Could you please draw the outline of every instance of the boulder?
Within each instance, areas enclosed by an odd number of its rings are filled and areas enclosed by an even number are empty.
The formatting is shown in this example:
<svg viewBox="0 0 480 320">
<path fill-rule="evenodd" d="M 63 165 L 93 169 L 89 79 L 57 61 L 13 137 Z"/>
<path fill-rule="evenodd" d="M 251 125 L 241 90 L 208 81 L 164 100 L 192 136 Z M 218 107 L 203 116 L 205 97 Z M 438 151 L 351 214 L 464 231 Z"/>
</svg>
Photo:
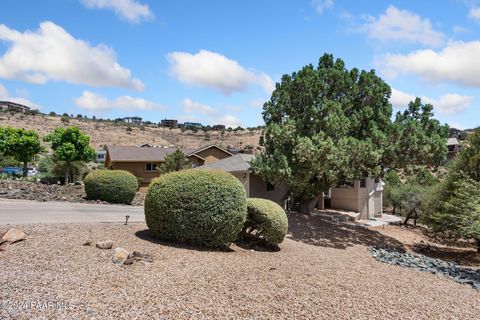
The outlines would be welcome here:
<svg viewBox="0 0 480 320">
<path fill-rule="evenodd" d="M 111 240 L 104 240 L 96 243 L 96 247 L 100 249 L 111 249 L 113 246 L 113 241 Z"/>
<path fill-rule="evenodd" d="M 11 228 L 3 235 L 2 240 L 11 244 L 20 241 L 25 240 L 27 236 L 27 234 L 21 230 L 16 228 Z"/>
<path fill-rule="evenodd" d="M 118 264 L 122 264 L 128 259 L 129 253 L 128 251 L 123 248 L 119 247 L 116 248 L 112 259 L 114 263 Z"/>
</svg>

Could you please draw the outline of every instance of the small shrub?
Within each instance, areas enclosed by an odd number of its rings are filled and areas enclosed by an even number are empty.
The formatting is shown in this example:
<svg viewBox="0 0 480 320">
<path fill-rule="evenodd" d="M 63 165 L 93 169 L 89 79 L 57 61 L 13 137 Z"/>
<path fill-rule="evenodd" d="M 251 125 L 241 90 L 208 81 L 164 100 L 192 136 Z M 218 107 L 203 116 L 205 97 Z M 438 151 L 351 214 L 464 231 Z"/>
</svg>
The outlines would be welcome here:
<svg viewBox="0 0 480 320">
<path fill-rule="evenodd" d="M 236 240 L 245 223 L 247 213 L 246 202 L 246 194 L 243 185 L 233 176 L 224 172 L 192 169 L 165 174 L 153 180 L 150 185 L 145 200 L 145 219 L 152 235 L 161 239 L 171 241 L 185 242 L 213 247 L 227 245 Z"/>
<path fill-rule="evenodd" d="M 84 181 L 86 194 L 89 199 L 93 199 L 105 201 L 112 203 L 122 203 L 129 204 L 135 196 L 138 187 L 137 178 L 132 174 L 126 171 L 118 170 L 98 170 L 90 172 L 86 177 Z"/>
<path fill-rule="evenodd" d="M 284 210 L 276 203 L 270 200 L 258 198 L 247 198 L 247 219 L 243 231 L 244 234 L 253 234 L 266 240 L 267 245 L 273 246 L 282 242 L 287 234 L 288 228 L 288 219 Z"/>
</svg>

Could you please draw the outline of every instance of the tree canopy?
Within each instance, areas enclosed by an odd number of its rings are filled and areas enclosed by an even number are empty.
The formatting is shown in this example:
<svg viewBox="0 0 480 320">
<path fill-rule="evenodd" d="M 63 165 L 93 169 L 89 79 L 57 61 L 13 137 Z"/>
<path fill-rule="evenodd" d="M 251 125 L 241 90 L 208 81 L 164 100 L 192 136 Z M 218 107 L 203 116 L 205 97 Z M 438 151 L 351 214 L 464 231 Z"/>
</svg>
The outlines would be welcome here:
<svg viewBox="0 0 480 320">
<path fill-rule="evenodd" d="M 446 140 L 449 129 L 433 119 L 432 106 L 422 104 L 420 98 L 411 103 L 405 112 L 397 114 L 396 119 L 392 123 L 392 106 L 390 102 L 391 88 L 373 71 L 360 71 L 355 68 L 348 70 L 342 60 L 327 54 L 322 56 L 317 67 L 308 65 L 290 75 L 284 75 L 272 94 L 271 99 L 264 104 L 263 115 L 266 126 L 260 143 L 264 148 L 262 154 L 254 159 L 252 164 L 256 172 L 273 182 L 283 182 L 289 185 L 295 197 L 304 203 L 311 200 L 337 183 L 371 175 L 382 175 L 386 168 L 393 169 L 420 162 L 438 163 L 446 157 Z M 399 154 L 407 151 L 407 155 Z"/>
<path fill-rule="evenodd" d="M 191 163 L 187 158 L 185 154 L 179 149 L 176 150 L 176 151 L 170 154 L 165 157 L 165 161 L 159 166 L 158 170 L 162 173 L 166 173 L 175 171 L 179 171 L 191 168 L 192 167 Z"/>
</svg>

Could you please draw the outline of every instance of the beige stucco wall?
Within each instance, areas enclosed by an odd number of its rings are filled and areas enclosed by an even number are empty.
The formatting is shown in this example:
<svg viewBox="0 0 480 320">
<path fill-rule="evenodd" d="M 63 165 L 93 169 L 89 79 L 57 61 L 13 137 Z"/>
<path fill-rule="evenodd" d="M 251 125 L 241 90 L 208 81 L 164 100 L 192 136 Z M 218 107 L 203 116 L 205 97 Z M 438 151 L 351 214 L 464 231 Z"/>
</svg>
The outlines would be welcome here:
<svg viewBox="0 0 480 320">
<path fill-rule="evenodd" d="M 143 179 L 143 183 L 147 183 L 151 182 L 151 180 L 161 175 L 159 171 L 151 172 L 147 172 L 145 169 L 145 163 L 143 162 L 123 162 L 115 163 L 117 162 L 113 163 L 112 162 L 111 168 L 115 170 L 125 170 L 130 172 L 137 177 L 139 177 Z"/>
<path fill-rule="evenodd" d="M 248 172 L 232 172 L 231 174 L 237 178 L 243 185 L 246 191 L 247 197 L 249 197 L 250 189 L 250 185 L 249 183 L 250 181 Z"/>
<path fill-rule="evenodd" d="M 231 155 L 217 148 L 213 147 L 196 153 L 196 154 L 201 157 L 205 159 L 205 164 L 212 163 L 217 161 L 231 156 Z"/>
<path fill-rule="evenodd" d="M 254 174 L 249 174 L 249 184 L 250 186 L 249 197 L 256 198 L 262 198 L 271 200 L 277 203 L 283 207 L 282 201 L 289 189 L 286 185 L 275 185 L 273 190 L 267 192 L 267 182 L 260 177 Z"/>
</svg>

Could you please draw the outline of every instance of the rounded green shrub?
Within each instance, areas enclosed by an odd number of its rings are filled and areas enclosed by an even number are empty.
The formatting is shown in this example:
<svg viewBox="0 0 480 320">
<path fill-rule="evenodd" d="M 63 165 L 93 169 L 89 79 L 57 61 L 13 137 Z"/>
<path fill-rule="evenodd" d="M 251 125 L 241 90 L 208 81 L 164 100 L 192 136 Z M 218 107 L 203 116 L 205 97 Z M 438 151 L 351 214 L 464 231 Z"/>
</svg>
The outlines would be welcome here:
<svg viewBox="0 0 480 320">
<path fill-rule="evenodd" d="M 167 173 L 153 180 L 150 185 L 145 200 L 145 217 L 147 225 L 152 235 L 164 240 L 190 243 L 213 247 L 227 245 L 236 240 L 245 223 L 247 214 L 246 203 L 246 193 L 242 184 L 233 175 L 223 172 L 191 169 L 177 172 Z"/>
<path fill-rule="evenodd" d="M 288 219 L 284 210 L 276 203 L 270 200 L 258 198 L 247 198 L 247 221 L 244 227 L 244 232 L 251 234 L 254 234 L 259 237 L 264 239 L 268 245 L 277 245 L 283 241 L 288 231 Z"/>
<path fill-rule="evenodd" d="M 93 199 L 105 201 L 112 203 L 123 203 L 127 204 L 131 203 L 135 196 L 138 186 L 137 178 L 132 174 L 126 171 L 118 170 L 95 170 L 87 175 L 84 180 L 85 190 L 88 199 Z"/>
</svg>

